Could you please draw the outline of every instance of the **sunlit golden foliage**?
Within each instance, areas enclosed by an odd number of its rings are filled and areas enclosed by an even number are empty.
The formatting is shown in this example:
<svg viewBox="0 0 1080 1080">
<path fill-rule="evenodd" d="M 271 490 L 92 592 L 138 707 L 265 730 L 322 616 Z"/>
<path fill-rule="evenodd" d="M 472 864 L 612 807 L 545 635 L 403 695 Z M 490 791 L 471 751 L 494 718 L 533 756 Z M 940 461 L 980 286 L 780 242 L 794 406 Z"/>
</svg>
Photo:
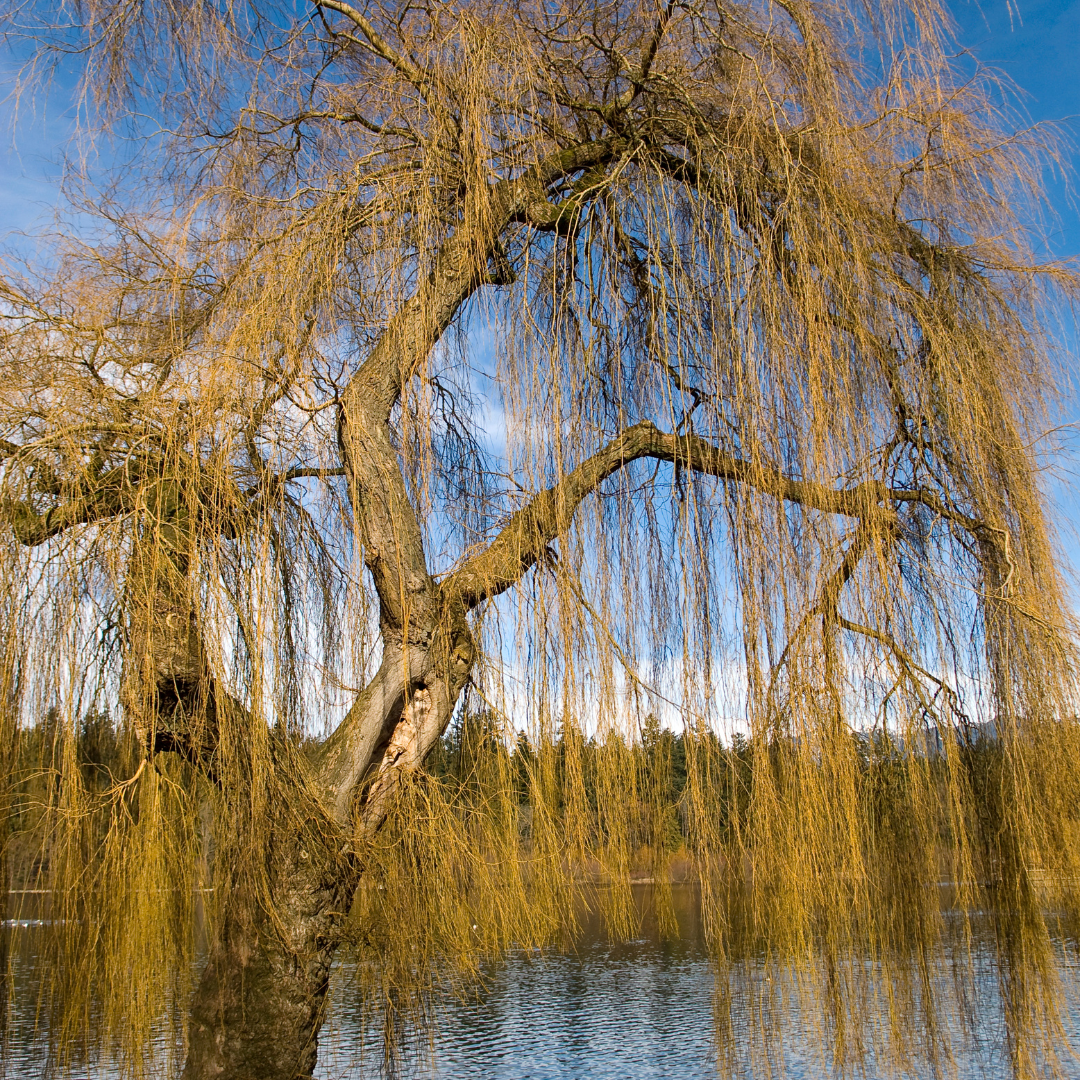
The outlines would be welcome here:
<svg viewBox="0 0 1080 1080">
<path fill-rule="evenodd" d="M 68 11 L 24 6 L 5 23 L 32 74 L 78 57 L 86 123 L 139 136 L 116 150 L 113 187 L 73 186 L 70 221 L 34 263 L 0 279 L 0 449 L 3 797 L 21 887 L 50 889 L 41 993 L 61 1061 L 103 1048 L 136 1075 L 158 1068 L 150 1035 L 163 1025 L 187 1075 L 292 1076 L 310 1073 L 334 954 L 350 949 L 360 1006 L 387 1032 L 387 1060 L 444 989 L 512 946 L 572 941 L 581 897 L 601 909 L 613 935 L 634 934 L 633 871 L 655 878 L 660 929 L 672 934 L 670 860 L 690 865 L 717 968 L 718 1064 L 764 1076 L 787 1016 L 810 1017 L 837 1069 L 947 1070 L 969 1024 L 985 921 L 1017 1077 L 1067 1070 L 1060 1021 L 1080 883 L 1075 643 L 1039 482 L 1058 405 L 1052 318 L 1078 285 L 1072 269 L 1037 258 L 1041 168 L 1055 155 L 1051 132 L 1017 129 L 1002 85 L 954 57 L 947 15 L 936 3 L 497 3 L 290 6 L 92 0 Z M 86 717 L 108 708 L 120 742 L 111 770 L 86 770 Z"/>
</svg>

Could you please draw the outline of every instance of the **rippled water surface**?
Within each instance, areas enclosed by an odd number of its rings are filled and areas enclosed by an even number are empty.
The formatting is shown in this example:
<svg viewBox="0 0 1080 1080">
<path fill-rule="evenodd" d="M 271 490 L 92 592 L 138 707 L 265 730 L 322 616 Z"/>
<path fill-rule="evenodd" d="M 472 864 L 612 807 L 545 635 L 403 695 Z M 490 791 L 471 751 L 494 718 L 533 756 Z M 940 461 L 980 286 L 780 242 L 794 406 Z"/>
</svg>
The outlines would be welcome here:
<svg viewBox="0 0 1080 1080">
<path fill-rule="evenodd" d="M 713 983 L 712 969 L 701 951 L 684 947 L 665 948 L 643 941 L 613 948 L 596 941 L 569 955 L 513 955 L 496 968 L 475 1000 L 445 1006 L 433 1046 L 434 1062 L 406 1069 L 407 1073 L 445 1077 L 537 1078 L 634 1077 L 714 1077 L 711 1003 Z M 379 1049 L 356 1053 L 360 1038 L 356 1026 L 339 1016 L 332 1018 L 332 1041 L 324 1050 L 317 1075 L 328 1080 L 378 1075 Z"/>
<path fill-rule="evenodd" d="M 705 951 L 695 889 L 674 890 L 681 936 L 675 941 L 663 941 L 647 916 L 639 940 L 615 945 L 608 942 L 597 919 L 586 920 L 581 940 L 574 952 L 516 953 L 490 969 L 484 986 L 470 1001 L 446 1001 L 427 1059 L 405 1061 L 402 1074 L 452 1080 L 475 1077 L 503 1080 L 625 1080 L 641 1077 L 702 1078 L 717 1076 L 714 1008 L 716 1001 L 715 967 Z M 971 1031 L 965 1032 L 953 1016 L 949 1034 L 953 1057 L 937 1074 L 964 1079 L 1004 1080 L 1012 1075 L 1005 1049 L 1005 1029 L 997 978 L 988 949 L 975 948 Z M 736 1033 L 743 1076 L 758 1080 L 812 1080 L 837 1075 L 815 1016 L 801 1013 L 791 981 L 777 990 L 785 1000 L 780 1038 L 754 1056 Z M 381 1050 L 343 1006 L 333 1012 L 317 1075 L 322 1080 L 363 1080 L 380 1075 Z M 731 1019 L 736 1032 L 750 1027 L 751 989 L 762 990 L 763 968 L 752 966 L 731 984 Z M 1080 1078 L 1077 1001 L 1066 1016 L 1068 1044 L 1061 1048 L 1067 1076 Z M 871 1080 L 888 1071 L 876 1065 L 874 1039 L 884 1032 L 869 1032 L 861 1067 L 852 1074 Z M 909 1077 L 934 1075 L 926 1062 L 913 1062 Z M 951 997 L 951 974 L 942 972 L 938 988 Z M 635 890 L 643 910 L 649 911 L 648 888 Z M 1063 953 L 1061 972 L 1070 978 Z"/>
<path fill-rule="evenodd" d="M 683 887 L 675 895 L 681 933 L 677 940 L 662 941 L 647 918 L 639 940 L 613 945 L 607 941 L 597 920 L 588 921 L 574 951 L 517 952 L 487 970 L 483 985 L 463 999 L 447 998 L 440 1008 L 438 1026 L 425 1053 L 408 1055 L 399 1068 L 400 1075 L 454 1080 L 477 1077 L 495 1080 L 631 1080 L 654 1077 L 691 1078 L 716 1076 L 716 1045 L 714 1041 L 714 969 L 704 949 L 694 890 Z M 954 1022 L 954 1063 L 939 1075 L 1002 1080 L 1011 1075 L 1004 1049 L 1004 1029 L 998 983 L 987 950 L 976 954 L 973 1038 L 965 1038 Z M 349 1003 L 347 970 L 337 974 L 337 1000 L 323 1034 L 317 1080 L 365 1080 L 381 1075 L 382 1050 L 375 1032 L 363 1028 Z M 804 1023 L 793 998 L 783 1012 L 781 1048 L 745 1064 L 744 1075 L 771 1080 L 814 1080 L 836 1074 L 815 1023 Z M 33 1003 L 26 991 L 17 995 L 9 1045 L 15 1052 L 7 1077 L 52 1077 L 43 1039 L 34 1029 Z M 1068 1045 L 1062 1047 L 1067 1076 L 1080 1078 L 1080 1058 L 1070 1056 L 1077 1048 L 1077 1002 L 1071 1003 Z M 741 989 L 737 983 L 731 1013 L 737 1030 L 747 1019 L 747 988 L 763 976 L 751 970 Z M 871 1041 L 859 1075 L 870 1078 L 878 1075 Z M 107 1067 L 85 1070 L 74 1075 L 113 1078 L 118 1072 Z M 26 926 L 25 951 L 32 948 L 33 926 Z M 909 1076 L 931 1075 L 925 1066 L 914 1066 Z M 648 889 L 638 889 L 638 897 L 647 911 Z M 1062 953 L 1062 973 L 1071 976 Z"/>
</svg>

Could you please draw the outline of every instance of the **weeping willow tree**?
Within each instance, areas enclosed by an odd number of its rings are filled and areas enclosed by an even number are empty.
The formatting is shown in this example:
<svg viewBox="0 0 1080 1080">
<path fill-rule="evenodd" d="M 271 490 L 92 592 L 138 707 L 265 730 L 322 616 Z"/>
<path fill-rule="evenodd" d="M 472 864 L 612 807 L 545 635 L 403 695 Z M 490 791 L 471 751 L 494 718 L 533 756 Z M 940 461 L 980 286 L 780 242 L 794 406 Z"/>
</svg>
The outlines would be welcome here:
<svg viewBox="0 0 1080 1080">
<path fill-rule="evenodd" d="M 1056 409 L 1049 316 L 1077 280 L 1034 248 L 1046 135 L 1013 129 L 999 84 L 956 61 L 947 15 L 934 0 L 730 2 L 468 0 L 386 4 L 87 0 L 75 6 L 21 5 L 5 24 L 31 74 L 78 63 L 85 130 L 116 133 L 109 183 L 70 191 L 71 225 L 2 279 L 0 510 L 5 835 L 35 854 L 19 883 L 48 891 L 41 994 L 56 1055 L 110 1052 L 134 1075 L 182 1064 L 183 1077 L 293 1078 L 313 1072 L 334 956 L 353 955 L 361 1007 L 382 1016 L 390 1045 L 440 981 L 517 942 L 547 942 L 574 930 L 573 882 L 593 880 L 614 933 L 633 929 L 628 872 L 643 847 L 664 890 L 671 821 L 695 872 L 716 972 L 719 1064 L 755 1068 L 793 1010 L 808 1010 L 835 1068 L 949 1069 L 989 963 L 1017 1076 L 1063 1069 L 1061 963 L 1080 895 L 1080 752 L 1072 633 L 1039 485 L 1041 439 Z M 481 709 L 492 730 L 458 783 L 425 768 L 452 723 Z M 114 764 L 88 770 L 76 738 L 89 710 L 108 710 L 121 731 Z M 686 779 L 673 806 L 663 729 L 681 726 Z"/>
</svg>

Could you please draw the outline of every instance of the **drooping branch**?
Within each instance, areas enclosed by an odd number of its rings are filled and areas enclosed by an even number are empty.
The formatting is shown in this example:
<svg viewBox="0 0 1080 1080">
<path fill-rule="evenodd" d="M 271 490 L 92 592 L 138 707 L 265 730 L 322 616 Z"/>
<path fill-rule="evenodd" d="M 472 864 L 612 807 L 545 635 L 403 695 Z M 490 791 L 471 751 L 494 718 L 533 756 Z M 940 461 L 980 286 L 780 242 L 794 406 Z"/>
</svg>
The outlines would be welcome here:
<svg viewBox="0 0 1080 1080">
<path fill-rule="evenodd" d="M 834 624 L 844 624 L 838 612 L 840 600 L 845 587 L 854 576 L 864 558 L 872 548 L 875 540 L 891 541 L 896 532 L 896 518 L 891 514 L 885 522 L 884 536 L 880 535 L 877 522 L 869 515 L 862 520 L 844 551 L 838 566 L 825 580 L 815 601 L 804 613 L 795 629 L 789 636 L 778 660 L 772 667 L 771 676 L 765 697 L 767 704 L 773 702 L 776 685 L 792 654 L 819 615 L 826 630 Z"/>
<path fill-rule="evenodd" d="M 662 433 L 648 420 L 629 428 L 553 486 L 537 495 L 528 505 L 516 512 L 487 548 L 470 559 L 442 583 L 441 590 L 445 601 L 455 600 L 469 609 L 513 586 L 538 561 L 547 544 L 565 532 L 578 506 L 602 481 L 635 460 L 646 458 L 675 463 L 683 468 L 750 486 L 764 493 L 812 510 L 859 518 L 893 513 L 883 505 L 894 499 L 919 499 L 922 492 L 894 491 L 879 481 L 866 481 L 848 488 L 834 488 L 820 482 L 790 478 L 771 463 L 747 460 L 722 449 L 697 436 Z"/>
<path fill-rule="evenodd" d="M 962 714 L 959 695 L 948 683 L 917 662 L 908 650 L 902 647 L 893 636 L 879 629 L 867 626 L 838 615 L 837 620 L 838 625 L 849 632 L 877 642 L 887 648 L 914 685 L 919 685 L 915 676 L 921 676 L 937 685 L 940 692 L 945 694 L 957 714 Z"/>
</svg>

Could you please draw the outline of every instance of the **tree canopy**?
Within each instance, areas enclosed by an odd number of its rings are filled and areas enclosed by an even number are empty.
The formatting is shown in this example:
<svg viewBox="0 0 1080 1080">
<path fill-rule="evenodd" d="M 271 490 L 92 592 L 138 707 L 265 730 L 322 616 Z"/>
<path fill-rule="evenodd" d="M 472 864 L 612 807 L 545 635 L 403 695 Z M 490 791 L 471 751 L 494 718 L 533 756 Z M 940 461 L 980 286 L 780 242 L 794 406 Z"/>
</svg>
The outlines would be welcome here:
<svg viewBox="0 0 1080 1080">
<path fill-rule="evenodd" d="M 1057 1067 L 1061 993 L 1054 950 L 1070 936 L 1080 874 L 1074 635 L 1040 489 L 1042 437 L 1058 404 L 1051 319 L 1078 284 L 1073 269 L 1038 257 L 1041 170 L 1055 150 L 1051 133 L 1016 128 L 1002 85 L 954 54 L 948 14 L 934 0 L 721 2 L 470 0 L 385 4 L 93 0 L 20 5 L 3 23 L 27 82 L 77 66 L 85 127 L 111 148 L 105 177 L 70 185 L 70 223 L 0 278 L 0 581 L 5 807 L 52 907 L 45 995 L 58 1052 L 110 1046 L 135 1073 L 151 1068 L 149 1031 L 168 1016 L 186 1077 L 310 1075 L 334 956 L 350 947 L 391 1040 L 440 972 L 463 970 L 514 942 L 551 940 L 573 929 L 572 883 L 591 879 L 616 933 L 630 927 L 628 868 L 642 846 L 662 873 L 675 842 L 692 862 L 717 963 L 721 1061 L 737 1067 L 771 1028 L 746 1041 L 733 1026 L 724 980 L 745 961 L 789 967 L 822 1021 L 836 1066 L 856 1069 L 871 1027 L 894 1069 L 949 1061 L 973 966 L 969 911 L 989 911 L 1012 1064 L 1018 1077 Z M 492 736 L 465 775 L 430 767 L 450 726 L 482 714 Z M 88 769 L 77 747 L 103 709 L 120 725 L 116 767 Z M 680 727 L 677 798 L 662 729 Z M 947 916 L 932 883 L 953 882 L 957 909 Z"/>
</svg>

